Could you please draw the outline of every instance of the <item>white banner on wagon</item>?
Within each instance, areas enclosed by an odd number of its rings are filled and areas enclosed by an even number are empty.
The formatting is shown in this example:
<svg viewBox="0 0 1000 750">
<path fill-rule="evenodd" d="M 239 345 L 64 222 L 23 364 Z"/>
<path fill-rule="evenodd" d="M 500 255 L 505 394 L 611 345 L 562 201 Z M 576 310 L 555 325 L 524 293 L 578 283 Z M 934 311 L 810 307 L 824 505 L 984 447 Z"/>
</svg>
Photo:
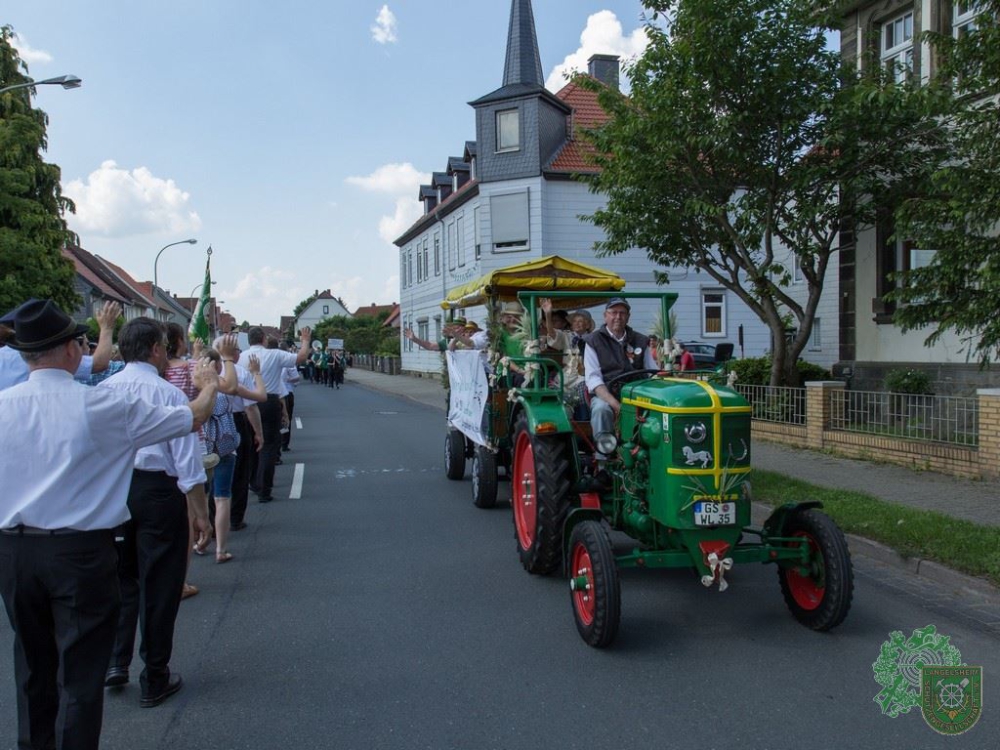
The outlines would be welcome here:
<svg viewBox="0 0 1000 750">
<path fill-rule="evenodd" d="M 483 433 L 483 419 L 489 395 L 489 386 L 482 355 L 480 351 L 448 351 L 447 361 L 450 390 L 449 424 L 478 444 L 486 446 L 488 441 Z"/>
</svg>

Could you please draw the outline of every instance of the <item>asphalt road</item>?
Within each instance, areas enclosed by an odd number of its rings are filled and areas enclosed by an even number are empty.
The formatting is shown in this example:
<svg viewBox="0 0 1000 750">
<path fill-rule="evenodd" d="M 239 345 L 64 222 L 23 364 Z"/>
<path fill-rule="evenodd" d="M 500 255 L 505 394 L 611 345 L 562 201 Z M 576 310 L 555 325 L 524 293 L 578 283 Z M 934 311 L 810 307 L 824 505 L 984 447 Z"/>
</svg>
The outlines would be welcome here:
<svg viewBox="0 0 1000 750">
<path fill-rule="evenodd" d="M 107 694 L 103 748 L 130 750 L 324 748 L 407 750 L 633 747 L 710 748 L 996 748 L 1000 717 L 992 686 L 1000 665 L 997 634 L 941 610 L 943 596 L 931 586 L 914 586 L 868 562 L 859 563 L 854 607 L 845 624 L 830 634 L 816 634 L 797 624 L 786 610 L 772 566 L 747 566 L 731 571 L 729 591 L 706 590 L 687 572 L 624 571 L 621 633 L 612 650 L 592 651 L 576 634 L 565 580 L 528 576 L 517 562 L 508 502 L 488 512 L 472 506 L 470 481 L 448 482 L 442 465 L 444 426 L 440 410 L 349 384 L 339 392 L 305 384 L 298 389 L 296 411 L 302 422 L 279 474 L 273 504 L 251 504 L 248 529 L 231 538 L 232 563 L 218 567 L 211 557 L 193 559 L 190 578 L 203 592 L 182 604 L 172 666 L 184 675 L 186 688 L 159 708 L 139 709 L 137 684 Z M 871 668 L 891 630 L 909 633 L 930 623 L 949 636 L 967 664 L 984 666 L 985 706 L 980 723 L 958 740 L 934 734 L 916 710 L 895 720 L 882 715 L 872 699 L 879 690 Z M 15 748 L 11 634 L 7 621 L 0 622 L 0 748 Z M 297 464 L 303 464 L 301 499 L 289 499 Z"/>
</svg>

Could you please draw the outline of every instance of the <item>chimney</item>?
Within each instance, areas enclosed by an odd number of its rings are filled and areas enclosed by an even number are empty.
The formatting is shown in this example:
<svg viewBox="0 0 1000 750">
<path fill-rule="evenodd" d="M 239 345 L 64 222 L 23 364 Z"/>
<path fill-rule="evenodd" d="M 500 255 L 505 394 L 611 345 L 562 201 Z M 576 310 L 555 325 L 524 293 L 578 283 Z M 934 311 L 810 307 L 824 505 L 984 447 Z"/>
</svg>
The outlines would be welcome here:
<svg viewBox="0 0 1000 750">
<path fill-rule="evenodd" d="M 618 56 L 614 55 L 607 55 L 595 54 L 588 60 L 588 72 L 590 76 L 600 81 L 613 90 L 619 90 L 619 76 L 620 60 Z"/>
</svg>

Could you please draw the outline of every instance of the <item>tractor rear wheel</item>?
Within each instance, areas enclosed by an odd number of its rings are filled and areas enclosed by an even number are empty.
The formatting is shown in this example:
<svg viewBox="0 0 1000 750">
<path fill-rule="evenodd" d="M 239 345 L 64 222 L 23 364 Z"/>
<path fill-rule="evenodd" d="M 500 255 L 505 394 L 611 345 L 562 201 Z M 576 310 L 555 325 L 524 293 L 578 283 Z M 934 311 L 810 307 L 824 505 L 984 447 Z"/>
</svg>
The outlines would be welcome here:
<svg viewBox="0 0 1000 750">
<path fill-rule="evenodd" d="M 618 632 L 621 609 L 621 594 L 619 577 L 612 547 L 605 528 L 600 522 L 590 520 L 581 522 L 573 529 L 570 540 L 569 573 L 573 611 L 578 632 L 587 644 L 596 648 L 605 648 L 613 642 Z"/>
<path fill-rule="evenodd" d="M 794 512 L 787 518 L 783 536 L 806 538 L 810 552 L 810 560 L 805 566 L 793 565 L 778 569 L 779 579 L 784 598 L 794 617 L 802 624 L 816 631 L 827 631 L 840 624 L 845 618 L 850 608 L 853 594 L 853 570 L 846 540 L 838 525 L 823 513 L 808 509 Z"/>
<path fill-rule="evenodd" d="M 474 451 L 472 466 L 472 491 L 474 505 L 479 508 L 487 509 L 495 507 L 497 496 L 498 470 L 497 454 L 483 446 L 477 445 Z"/>
<path fill-rule="evenodd" d="M 538 436 L 531 433 L 527 418 L 522 413 L 516 422 L 511 477 L 511 498 L 518 551 L 522 566 L 531 574 L 550 574 L 559 566 L 562 547 L 562 526 L 569 508 L 569 493 L 571 485 L 570 448 L 563 436 Z"/>
<path fill-rule="evenodd" d="M 466 460 L 465 451 L 466 447 L 464 434 L 457 430 L 449 427 L 446 437 L 444 454 L 446 475 L 450 480 L 459 480 L 464 477 Z"/>
</svg>

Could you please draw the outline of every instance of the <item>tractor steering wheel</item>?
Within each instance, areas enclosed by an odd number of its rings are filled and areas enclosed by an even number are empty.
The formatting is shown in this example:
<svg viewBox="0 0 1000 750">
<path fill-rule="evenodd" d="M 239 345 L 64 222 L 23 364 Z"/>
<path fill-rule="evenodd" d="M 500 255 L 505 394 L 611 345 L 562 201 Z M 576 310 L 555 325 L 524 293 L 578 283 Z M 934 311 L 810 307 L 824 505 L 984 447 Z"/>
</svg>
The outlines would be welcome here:
<svg viewBox="0 0 1000 750">
<path fill-rule="evenodd" d="M 616 376 L 605 382 L 605 386 L 616 396 L 620 391 L 622 386 L 627 383 L 645 376 L 650 376 L 660 373 L 661 369 L 642 369 L 640 370 L 631 370 Z"/>
</svg>

